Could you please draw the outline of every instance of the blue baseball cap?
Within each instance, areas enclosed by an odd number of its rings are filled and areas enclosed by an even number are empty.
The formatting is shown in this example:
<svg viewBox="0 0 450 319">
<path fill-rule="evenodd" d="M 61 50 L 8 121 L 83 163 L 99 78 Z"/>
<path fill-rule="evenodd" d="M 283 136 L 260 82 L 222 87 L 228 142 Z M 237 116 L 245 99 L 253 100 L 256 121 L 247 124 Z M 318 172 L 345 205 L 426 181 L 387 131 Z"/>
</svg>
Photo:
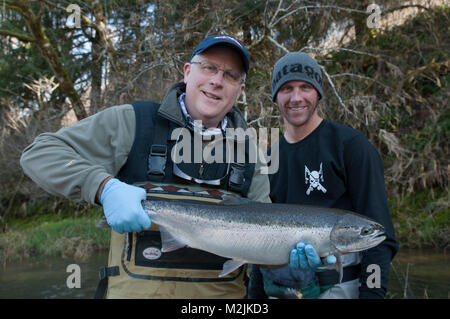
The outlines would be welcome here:
<svg viewBox="0 0 450 319">
<path fill-rule="evenodd" d="M 244 66 L 245 72 L 247 74 L 249 69 L 250 57 L 249 53 L 243 44 L 234 37 L 230 35 L 212 35 L 205 38 L 197 47 L 193 52 L 191 59 L 196 55 L 201 53 L 213 46 L 220 44 L 229 46 L 237 51 L 240 55 Z"/>
</svg>

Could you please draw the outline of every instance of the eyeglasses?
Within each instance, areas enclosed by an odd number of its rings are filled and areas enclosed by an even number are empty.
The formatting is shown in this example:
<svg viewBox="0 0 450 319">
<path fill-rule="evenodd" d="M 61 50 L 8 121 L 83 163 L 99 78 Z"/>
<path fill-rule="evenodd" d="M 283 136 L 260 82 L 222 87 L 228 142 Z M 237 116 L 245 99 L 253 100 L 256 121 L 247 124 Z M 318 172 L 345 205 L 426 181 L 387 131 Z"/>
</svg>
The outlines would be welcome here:
<svg viewBox="0 0 450 319">
<path fill-rule="evenodd" d="M 211 62 L 205 61 L 192 61 L 191 64 L 198 64 L 200 65 L 200 69 L 203 74 L 209 76 L 213 76 L 217 74 L 219 70 L 223 72 L 223 76 L 225 80 L 231 84 L 239 84 L 243 82 L 243 79 L 240 73 L 233 70 L 225 70 L 221 68 L 215 64 Z"/>
</svg>

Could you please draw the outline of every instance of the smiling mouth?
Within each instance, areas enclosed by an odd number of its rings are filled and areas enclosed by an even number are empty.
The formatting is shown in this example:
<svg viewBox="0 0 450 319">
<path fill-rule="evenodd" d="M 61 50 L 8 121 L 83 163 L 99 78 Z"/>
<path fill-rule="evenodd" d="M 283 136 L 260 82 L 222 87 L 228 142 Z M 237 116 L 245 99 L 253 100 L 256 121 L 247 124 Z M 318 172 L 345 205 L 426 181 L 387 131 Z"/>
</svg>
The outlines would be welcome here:
<svg viewBox="0 0 450 319">
<path fill-rule="evenodd" d="M 211 99 L 217 100 L 221 100 L 221 98 L 213 94 L 203 91 L 201 92 L 207 97 Z"/>
<path fill-rule="evenodd" d="M 306 107 L 307 106 L 304 106 L 300 107 L 288 107 L 288 109 L 295 111 L 299 111 L 305 109 Z"/>
</svg>

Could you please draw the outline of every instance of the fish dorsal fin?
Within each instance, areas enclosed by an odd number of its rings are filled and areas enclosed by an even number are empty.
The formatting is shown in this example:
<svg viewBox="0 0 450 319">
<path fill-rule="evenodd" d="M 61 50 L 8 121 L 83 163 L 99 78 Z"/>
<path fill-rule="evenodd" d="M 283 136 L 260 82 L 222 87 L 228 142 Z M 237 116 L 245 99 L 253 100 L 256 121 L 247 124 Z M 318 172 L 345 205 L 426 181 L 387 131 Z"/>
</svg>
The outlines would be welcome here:
<svg viewBox="0 0 450 319">
<path fill-rule="evenodd" d="M 229 195 L 225 195 L 224 197 L 223 195 L 223 199 L 220 203 L 220 204 L 227 205 L 239 205 L 255 203 L 256 202 L 247 198 L 233 196 Z"/>
<path fill-rule="evenodd" d="M 248 262 L 245 261 L 232 259 L 233 260 L 227 260 L 223 265 L 223 269 L 221 273 L 220 272 L 219 277 L 223 277 L 232 272 L 238 268 Z"/>
<path fill-rule="evenodd" d="M 161 251 L 164 252 L 169 252 L 185 247 L 186 245 L 178 240 L 174 237 L 173 237 L 171 233 L 166 230 L 165 228 L 160 226 L 160 230 L 162 246 Z"/>
</svg>

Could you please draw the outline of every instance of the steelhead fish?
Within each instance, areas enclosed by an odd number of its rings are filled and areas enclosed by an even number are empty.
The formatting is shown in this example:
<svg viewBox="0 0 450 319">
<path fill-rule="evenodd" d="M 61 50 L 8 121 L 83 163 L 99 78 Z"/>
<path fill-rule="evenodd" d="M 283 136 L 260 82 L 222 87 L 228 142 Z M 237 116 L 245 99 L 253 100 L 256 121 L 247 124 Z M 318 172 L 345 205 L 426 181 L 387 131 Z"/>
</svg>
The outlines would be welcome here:
<svg viewBox="0 0 450 319">
<path fill-rule="evenodd" d="M 187 246 L 209 252 L 230 259 L 224 263 L 221 278 L 246 263 L 265 265 L 286 265 L 289 261 L 290 252 L 300 240 L 311 243 L 321 258 L 333 254 L 337 257 L 336 266 L 342 281 L 341 255 L 368 249 L 378 245 L 385 239 L 383 226 L 367 217 L 348 211 L 330 208 L 289 204 L 272 204 L 255 202 L 247 199 L 237 199 L 229 196 L 219 203 L 189 203 L 178 200 L 142 200 L 144 209 L 160 228 L 163 252 L 169 252 Z"/>
</svg>

